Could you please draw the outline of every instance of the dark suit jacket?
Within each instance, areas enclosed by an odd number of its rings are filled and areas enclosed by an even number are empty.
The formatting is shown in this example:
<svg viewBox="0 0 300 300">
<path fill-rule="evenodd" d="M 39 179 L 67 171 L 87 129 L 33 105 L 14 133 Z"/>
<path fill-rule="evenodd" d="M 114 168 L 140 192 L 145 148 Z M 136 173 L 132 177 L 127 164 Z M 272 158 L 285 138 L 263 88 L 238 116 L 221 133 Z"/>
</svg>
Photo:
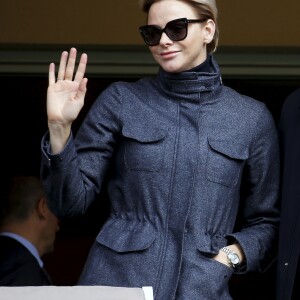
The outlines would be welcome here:
<svg viewBox="0 0 300 300">
<path fill-rule="evenodd" d="M 20 243 L 14 239 L 9 237 L 4 236 L 0 236 L 0 286 L 34 286 L 51 285 L 51 282 L 48 276 L 45 272 L 40 266 L 38 262 L 34 256 Z"/>
<path fill-rule="evenodd" d="M 283 174 L 282 181 L 281 219 L 279 242 L 279 250 L 277 280 L 277 300 L 287 300 L 291 299 L 295 277 L 296 277 L 298 261 L 300 252 L 300 88 L 288 96 L 283 106 L 279 126 L 279 131 L 281 143 L 282 157 L 282 170 Z"/>
</svg>

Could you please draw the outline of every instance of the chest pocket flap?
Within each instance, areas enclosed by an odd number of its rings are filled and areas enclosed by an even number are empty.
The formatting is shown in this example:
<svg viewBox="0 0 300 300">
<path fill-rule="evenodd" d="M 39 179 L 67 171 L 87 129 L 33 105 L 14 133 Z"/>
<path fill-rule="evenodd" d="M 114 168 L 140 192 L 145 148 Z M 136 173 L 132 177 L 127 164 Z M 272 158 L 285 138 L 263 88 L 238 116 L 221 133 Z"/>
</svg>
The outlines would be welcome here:
<svg viewBox="0 0 300 300">
<path fill-rule="evenodd" d="M 130 127 L 124 127 L 122 131 L 123 136 L 127 137 L 128 138 L 136 140 L 140 142 L 148 143 L 155 142 L 162 140 L 166 135 L 166 130 L 164 129 L 158 128 L 154 128 L 142 126 L 134 128 Z"/>
<path fill-rule="evenodd" d="M 249 158 L 249 147 L 244 143 L 237 142 L 231 139 L 220 139 L 209 137 L 208 140 L 208 150 L 206 170 L 206 176 L 208 180 L 217 183 L 224 185 L 228 187 L 234 187 L 240 180 L 245 160 Z"/>
<path fill-rule="evenodd" d="M 158 172 L 162 169 L 164 161 L 165 147 L 166 147 L 165 138 L 167 134 L 167 130 L 162 128 L 154 128 L 149 125 L 146 129 L 145 126 L 129 127 L 123 127 L 122 133 L 125 138 L 124 142 L 125 146 L 124 159 L 125 165 L 129 170 L 142 171 L 149 171 L 151 172 L 156 171 Z"/>
<path fill-rule="evenodd" d="M 248 158 L 249 156 L 249 150 L 248 146 L 242 143 L 231 141 L 233 140 L 221 139 L 217 139 L 209 137 L 208 142 L 211 148 L 218 152 L 222 153 L 222 154 L 234 159 L 239 159 L 244 160 Z"/>
</svg>

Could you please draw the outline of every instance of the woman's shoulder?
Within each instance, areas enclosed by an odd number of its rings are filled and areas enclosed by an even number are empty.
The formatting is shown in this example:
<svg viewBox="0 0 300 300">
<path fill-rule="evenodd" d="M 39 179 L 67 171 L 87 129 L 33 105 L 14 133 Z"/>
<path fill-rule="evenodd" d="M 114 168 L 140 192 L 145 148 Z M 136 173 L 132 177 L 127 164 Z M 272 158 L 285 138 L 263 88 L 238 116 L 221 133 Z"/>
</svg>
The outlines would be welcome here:
<svg viewBox="0 0 300 300">
<path fill-rule="evenodd" d="M 244 94 L 230 87 L 226 86 L 224 86 L 224 94 L 228 102 L 236 108 L 236 109 L 240 108 L 241 109 L 259 111 L 265 111 L 267 108 L 265 103 L 261 100 L 255 98 L 249 95 Z"/>
</svg>

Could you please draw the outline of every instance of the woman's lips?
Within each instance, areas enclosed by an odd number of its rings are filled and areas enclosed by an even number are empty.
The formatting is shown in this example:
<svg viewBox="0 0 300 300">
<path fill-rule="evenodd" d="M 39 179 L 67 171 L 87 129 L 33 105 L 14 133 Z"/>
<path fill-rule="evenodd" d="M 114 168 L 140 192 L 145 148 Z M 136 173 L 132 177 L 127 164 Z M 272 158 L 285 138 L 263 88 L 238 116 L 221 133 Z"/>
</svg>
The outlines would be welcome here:
<svg viewBox="0 0 300 300">
<path fill-rule="evenodd" d="M 179 51 L 168 51 L 166 52 L 162 52 L 160 55 L 164 58 L 171 58 L 175 56 Z"/>
</svg>

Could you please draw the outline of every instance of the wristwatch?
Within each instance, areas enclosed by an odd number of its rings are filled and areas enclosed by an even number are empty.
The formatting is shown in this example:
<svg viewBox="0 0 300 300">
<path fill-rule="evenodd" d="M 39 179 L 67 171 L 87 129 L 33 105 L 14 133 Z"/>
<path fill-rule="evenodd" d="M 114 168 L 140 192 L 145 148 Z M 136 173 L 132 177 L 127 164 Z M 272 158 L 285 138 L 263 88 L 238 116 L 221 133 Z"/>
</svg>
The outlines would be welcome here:
<svg viewBox="0 0 300 300">
<path fill-rule="evenodd" d="M 223 247 L 223 248 L 219 249 L 227 254 L 227 256 L 229 265 L 234 269 L 237 269 L 240 264 L 240 259 L 238 255 L 238 254 L 231 250 L 227 247 Z"/>
</svg>

